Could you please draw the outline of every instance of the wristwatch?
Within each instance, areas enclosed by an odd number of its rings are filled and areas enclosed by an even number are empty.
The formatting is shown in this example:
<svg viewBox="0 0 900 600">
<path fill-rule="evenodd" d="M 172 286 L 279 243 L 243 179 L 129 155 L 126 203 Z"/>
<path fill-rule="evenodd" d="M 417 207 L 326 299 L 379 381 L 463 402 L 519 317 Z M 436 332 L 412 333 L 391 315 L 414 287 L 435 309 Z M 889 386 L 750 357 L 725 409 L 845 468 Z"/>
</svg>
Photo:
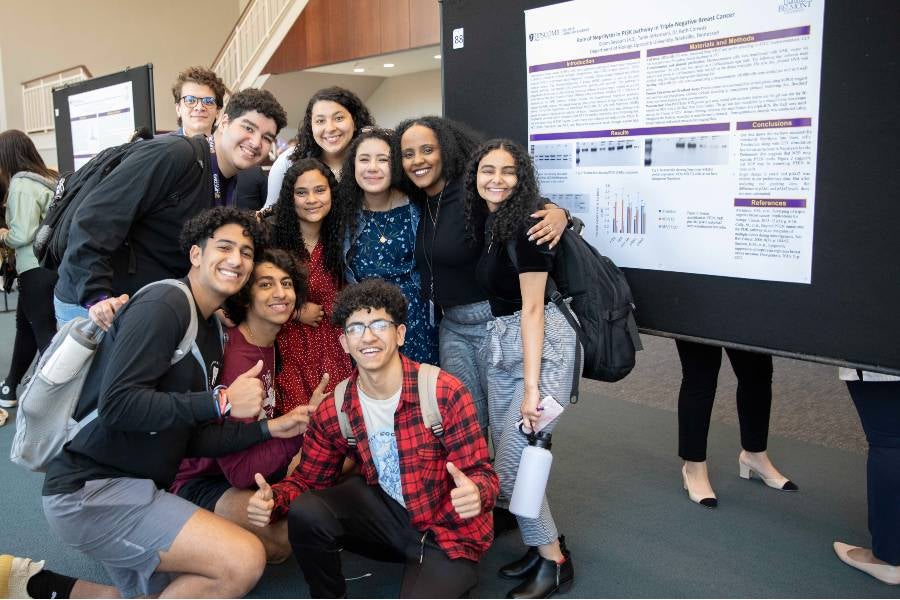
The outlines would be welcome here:
<svg viewBox="0 0 900 600">
<path fill-rule="evenodd" d="M 219 417 L 221 418 L 229 416 L 232 409 L 232 406 L 227 398 L 226 390 L 226 386 L 220 385 L 215 387 L 212 391 L 213 400 Z"/>
</svg>

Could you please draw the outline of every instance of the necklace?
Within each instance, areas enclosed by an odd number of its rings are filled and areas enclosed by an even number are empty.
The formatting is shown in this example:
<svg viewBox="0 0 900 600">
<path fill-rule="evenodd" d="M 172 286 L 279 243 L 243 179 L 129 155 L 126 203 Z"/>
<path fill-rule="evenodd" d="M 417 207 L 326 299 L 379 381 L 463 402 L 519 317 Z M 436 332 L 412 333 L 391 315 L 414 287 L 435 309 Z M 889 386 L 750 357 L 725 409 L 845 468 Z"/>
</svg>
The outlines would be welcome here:
<svg viewBox="0 0 900 600">
<path fill-rule="evenodd" d="M 380 211 L 374 211 L 365 206 L 365 200 L 364 202 L 364 209 L 372 214 L 367 220 L 367 224 L 372 223 L 376 229 L 379 235 L 379 243 L 384 244 L 391 240 L 385 234 L 383 229 L 379 226 L 374 212 L 382 212 Z M 388 207 L 385 213 L 389 213 L 393 209 L 394 198 L 391 196 Z"/>
<path fill-rule="evenodd" d="M 450 181 L 448 180 L 438 196 L 435 213 L 432 214 L 430 199 L 426 198 L 426 207 L 428 212 L 429 218 L 432 223 L 433 228 L 430 249 L 430 253 L 423 247 L 423 253 L 430 272 L 430 287 L 429 298 L 433 303 L 434 297 L 434 276 L 433 259 L 437 228 L 438 221 L 442 202 L 443 193 L 450 184 Z"/>
<path fill-rule="evenodd" d="M 275 404 L 274 391 L 274 380 L 270 370 L 264 369 L 260 377 L 263 383 L 266 396 L 263 403 L 260 413 L 260 418 L 268 417 L 269 418 L 274 417 L 274 408 Z M 262 348 L 257 341 L 248 322 L 244 321 L 241 325 L 245 326 L 247 331 L 250 343 L 256 348 L 265 367 L 267 363 L 266 358 Z M 275 362 L 275 346 L 273 342 L 272 349 L 272 366 Z"/>
</svg>

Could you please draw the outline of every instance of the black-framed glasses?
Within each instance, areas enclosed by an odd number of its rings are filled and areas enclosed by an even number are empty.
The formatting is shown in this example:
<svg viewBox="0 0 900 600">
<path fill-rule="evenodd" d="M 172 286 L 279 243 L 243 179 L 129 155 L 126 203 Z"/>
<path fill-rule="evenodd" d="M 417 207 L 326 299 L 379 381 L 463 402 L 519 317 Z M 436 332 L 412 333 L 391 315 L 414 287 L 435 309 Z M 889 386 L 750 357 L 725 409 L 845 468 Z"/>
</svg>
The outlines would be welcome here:
<svg viewBox="0 0 900 600">
<path fill-rule="evenodd" d="M 377 336 L 384 333 L 392 326 L 398 325 L 394 321 L 386 319 L 377 319 L 367 324 L 359 322 L 350 323 L 344 327 L 344 332 L 348 337 L 356 339 L 361 338 L 364 334 L 366 329 L 370 330 Z"/>
<path fill-rule="evenodd" d="M 180 99 L 187 107 L 192 108 L 196 105 L 198 101 L 205 107 L 217 106 L 216 98 L 211 96 L 201 97 L 190 95 L 186 95 L 180 98 Z"/>
</svg>

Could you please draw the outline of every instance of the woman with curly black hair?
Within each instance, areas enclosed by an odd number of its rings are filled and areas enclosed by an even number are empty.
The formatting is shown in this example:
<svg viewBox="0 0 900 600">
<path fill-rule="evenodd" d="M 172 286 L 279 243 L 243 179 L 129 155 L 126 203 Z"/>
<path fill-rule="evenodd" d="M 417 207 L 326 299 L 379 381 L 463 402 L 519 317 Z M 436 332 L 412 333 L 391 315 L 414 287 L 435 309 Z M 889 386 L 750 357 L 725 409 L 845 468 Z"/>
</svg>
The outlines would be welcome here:
<svg viewBox="0 0 900 600">
<path fill-rule="evenodd" d="M 347 150 L 362 128 L 373 126 L 375 122 L 368 109 L 359 97 L 349 90 L 337 86 L 333 86 L 319 90 L 309 99 L 303 120 L 298 129 L 298 143 L 290 155 L 275 161 L 269 175 L 269 190 L 277 189 L 289 165 L 303 158 L 317 158 L 331 169 L 337 180 L 341 179 L 342 167 L 346 157 Z M 273 206 L 276 200 L 270 193 L 264 207 Z"/>
<path fill-rule="evenodd" d="M 474 153 L 465 176 L 466 218 L 470 234 L 483 237 L 483 244 L 475 275 L 487 293 L 492 315 L 482 352 L 487 361 L 487 390 L 491 432 L 495 450 L 494 468 L 501 483 L 497 506 L 507 507 L 515 484 L 520 457 L 529 440 L 521 429 L 551 433 L 559 418 L 539 425 L 544 398 L 551 396 L 562 406 L 568 405 L 574 367 L 578 341 L 575 332 L 555 304 L 546 300 L 545 290 L 556 252 L 549 244 L 537 245 L 528 233 L 535 221 L 532 215 L 542 204 L 531 159 L 522 147 L 509 140 L 496 139 L 487 142 Z M 570 554 L 558 532 L 545 496 L 537 519 L 516 516 L 523 540 L 529 549 L 522 558 L 501 568 L 499 574 L 503 578 L 524 579 L 507 597 L 518 598 L 545 598 L 570 586 L 574 576 Z"/>
<path fill-rule="evenodd" d="M 404 174 L 402 185 L 412 200 L 418 204 L 423 215 L 417 230 L 416 261 L 421 275 L 422 291 L 436 322 L 440 318 L 439 339 L 440 366 L 461 380 L 471 392 L 480 424 L 486 429 L 488 425 L 486 390 L 486 364 L 478 353 L 485 336 L 486 324 L 492 319 L 485 290 L 472 276 L 481 251 L 482 241 L 479 235 L 472 243 L 467 244 L 463 181 L 466 164 L 480 140 L 478 135 L 462 124 L 438 116 L 426 116 L 401 122 L 395 134 L 391 150 L 395 171 Z M 554 210 L 538 210 L 535 215 L 543 219 L 528 232 L 540 243 L 556 244 L 567 224 L 566 212 L 550 205 Z M 475 231 L 482 231 L 475 222 Z"/>
<path fill-rule="evenodd" d="M 349 149 L 344 168 L 346 175 L 339 183 L 337 209 L 342 215 L 340 220 L 344 225 L 344 257 L 346 282 L 352 283 L 372 278 L 381 278 L 398 286 L 409 302 L 406 324 L 406 334 L 402 350 L 403 354 L 415 361 L 433 364 L 438 363 L 437 340 L 437 327 L 429 321 L 428 306 L 422 299 L 420 274 L 416 267 L 415 256 L 416 231 L 420 218 L 419 208 L 411 202 L 406 194 L 393 185 L 390 151 L 392 131 L 384 129 L 364 128 Z"/>
<path fill-rule="evenodd" d="M 330 382 L 325 390 L 330 391 L 336 383 L 349 376 L 351 365 L 338 340 L 342 330 L 331 324 L 330 315 L 336 296 L 343 282 L 342 239 L 337 215 L 332 209 L 332 191 L 336 189 L 337 183 L 330 169 L 316 158 L 305 158 L 294 164 L 286 173 L 274 214 L 269 220 L 272 246 L 289 252 L 308 269 L 308 287 L 307 300 L 281 330 L 277 341 L 284 358 L 283 368 L 277 378 L 277 385 L 284 390 L 284 403 L 307 403 L 324 375 L 328 374 Z M 276 406 L 279 410 L 288 411 L 295 406 Z"/>
</svg>

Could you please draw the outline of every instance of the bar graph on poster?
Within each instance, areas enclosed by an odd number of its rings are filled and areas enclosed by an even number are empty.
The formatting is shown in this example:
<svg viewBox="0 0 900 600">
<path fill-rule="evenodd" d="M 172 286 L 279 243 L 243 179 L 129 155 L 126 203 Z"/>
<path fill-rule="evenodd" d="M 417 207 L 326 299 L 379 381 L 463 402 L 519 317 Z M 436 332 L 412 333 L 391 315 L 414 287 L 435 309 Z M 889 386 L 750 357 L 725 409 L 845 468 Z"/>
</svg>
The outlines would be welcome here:
<svg viewBox="0 0 900 600">
<path fill-rule="evenodd" d="M 575 0 L 525 11 L 529 145 L 544 195 L 585 221 L 585 237 L 620 266 L 797 283 L 811 283 L 819 97 L 824 7 L 823 0 L 698 0 L 688 3 L 653 0 L 615 3 Z"/>
</svg>

